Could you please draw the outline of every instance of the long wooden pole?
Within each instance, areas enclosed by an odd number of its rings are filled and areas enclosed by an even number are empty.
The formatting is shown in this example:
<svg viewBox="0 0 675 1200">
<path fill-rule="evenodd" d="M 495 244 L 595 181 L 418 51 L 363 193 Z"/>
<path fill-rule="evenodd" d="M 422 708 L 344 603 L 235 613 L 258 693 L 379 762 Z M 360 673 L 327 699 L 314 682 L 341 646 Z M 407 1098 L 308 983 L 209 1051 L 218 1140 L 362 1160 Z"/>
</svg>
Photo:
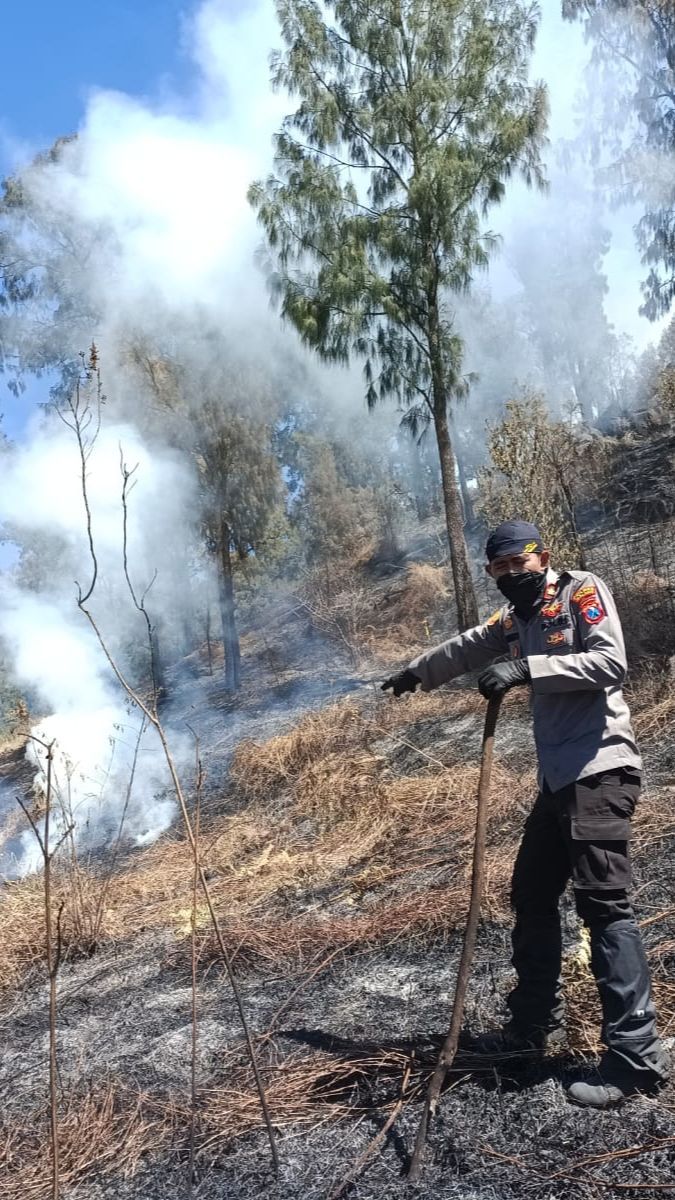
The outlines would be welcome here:
<svg viewBox="0 0 675 1200">
<path fill-rule="evenodd" d="M 419 1179 L 423 1164 L 429 1121 L 435 1114 L 446 1075 L 454 1060 L 457 1050 L 468 983 L 474 951 L 485 880 L 485 849 L 489 794 L 495 731 L 502 696 L 497 696 L 488 702 L 484 730 L 478 791 L 470 902 L 455 992 L 450 1028 L 441 1050 L 440 1056 L 429 1086 L 423 1109 L 408 1177 L 413 1182 Z"/>
</svg>

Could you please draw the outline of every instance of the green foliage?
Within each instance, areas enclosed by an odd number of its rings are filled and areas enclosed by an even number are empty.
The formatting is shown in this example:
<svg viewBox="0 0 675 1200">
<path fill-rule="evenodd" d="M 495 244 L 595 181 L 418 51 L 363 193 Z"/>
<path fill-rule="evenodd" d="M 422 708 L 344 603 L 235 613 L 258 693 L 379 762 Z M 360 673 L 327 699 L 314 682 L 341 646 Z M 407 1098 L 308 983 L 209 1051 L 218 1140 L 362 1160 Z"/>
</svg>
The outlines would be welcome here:
<svg viewBox="0 0 675 1200">
<path fill-rule="evenodd" d="M 672 156 L 675 151 L 675 6 L 671 0 L 563 0 L 563 13 L 567 18 L 583 20 L 587 37 L 594 42 L 592 77 L 589 81 L 589 98 L 601 107 L 593 128 L 613 133 L 617 143 L 611 165 L 607 173 L 619 200 L 629 203 L 641 201 L 645 209 L 636 227 L 637 242 L 649 271 L 643 285 L 644 301 L 641 312 L 654 321 L 669 311 L 675 296 L 675 185 L 673 181 Z M 604 147 L 595 145 L 594 150 L 601 162 Z"/>
<path fill-rule="evenodd" d="M 23 374 L 55 371 L 62 379 L 62 387 L 67 392 L 77 371 L 79 350 L 91 341 L 91 330 L 96 327 L 100 314 L 93 308 L 89 283 L 92 258 L 100 247 L 101 230 L 77 225 L 59 207 L 50 191 L 39 185 L 40 172 L 46 164 L 57 164 L 67 155 L 77 153 L 77 139 L 73 136 L 58 139 L 49 150 L 39 155 L 17 175 L 4 180 L 0 200 L 0 371 L 7 372 L 12 391 L 21 391 Z"/>
<path fill-rule="evenodd" d="M 516 515 L 536 523 L 554 557 L 554 564 L 571 568 L 583 565 L 583 552 L 575 522 L 573 484 L 583 447 L 569 425 L 551 420 L 541 396 L 525 393 L 521 398 L 507 403 L 502 421 L 488 427 L 488 441 L 491 463 L 479 473 L 480 498 L 478 507 L 492 527 Z"/>
<path fill-rule="evenodd" d="M 304 483 L 303 492 L 297 507 L 296 521 L 302 536 L 306 558 L 309 565 L 335 561 L 351 561 L 358 557 L 377 534 L 378 514 L 373 489 L 349 485 L 339 473 L 334 451 L 330 445 L 315 437 L 305 435 L 298 438 L 300 460 Z"/>
<path fill-rule="evenodd" d="M 230 408 L 218 397 L 204 397 L 196 418 L 194 454 L 203 490 L 205 524 L 215 527 L 223 518 L 230 530 L 232 547 L 242 559 L 255 550 L 265 535 L 270 518 L 281 498 L 281 484 L 279 468 L 271 448 L 269 426 L 247 413 Z"/>
<path fill-rule="evenodd" d="M 252 186 L 250 194 L 277 262 L 273 282 L 284 316 L 292 322 L 305 342 L 331 361 L 346 362 L 353 353 L 365 357 L 368 404 L 392 395 L 401 401 L 414 422 L 417 405 L 430 402 L 434 353 L 442 366 L 445 397 L 462 390 L 461 346 L 444 293 L 467 289 L 476 270 L 485 266 L 493 239 L 481 223 L 487 209 L 502 198 L 507 178 L 519 169 L 528 181 L 542 182 L 539 155 L 546 115 L 545 88 L 527 84 L 527 67 L 537 25 L 537 7 L 512 0 L 379 0 L 378 4 L 335 0 L 323 7 L 311 0 L 279 0 L 277 6 L 286 50 L 273 59 L 273 80 L 301 100 L 276 139 L 276 176 Z"/>
</svg>

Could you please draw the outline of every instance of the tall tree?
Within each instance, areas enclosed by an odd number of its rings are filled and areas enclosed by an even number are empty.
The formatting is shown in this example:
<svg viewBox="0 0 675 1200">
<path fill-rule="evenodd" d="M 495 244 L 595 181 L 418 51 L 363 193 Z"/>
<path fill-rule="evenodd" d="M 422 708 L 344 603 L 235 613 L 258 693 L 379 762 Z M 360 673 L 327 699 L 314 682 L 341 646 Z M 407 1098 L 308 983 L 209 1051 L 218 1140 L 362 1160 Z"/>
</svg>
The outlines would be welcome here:
<svg viewBox="0 0 675 1200">
<path fill-rule="evenodd" d="M 224 344 L 209 345 L 210 351 L 189 364 L 152 354 L 147 347 L 138 343 L 128 348 L 129 363 L 138 369 L 149 386 L 167 441 L 191 456 L 196 465 L 200 483 L 199 516 L 207 548 L 216 566 L 219 605 L 223 636 L 225 683 L 227 691 L 236 692 L 240 684 L 240 648 L 236 614 L 235 577 L 239 566 L 251 556 L 261 556 L 283 499 L 281 472 L 273 447 L 275 405 L 265 375 L 237 364 Z"/>
<path fill-rule="evenodd" d="M 293 323 L 303 340 L 326 359 L 345 363 L 354 355 L 365 358 L 366 397 L 369 407 L 390 396 L 402 405 L 409 423 L 433 422 L 439 451 L 451 561 L 460 627 L 477 622 L 477 607 L 466 546 L 448 411 L 452 400 L 463 392 L 462 343 L 454 324 L 451 296 L 469 288 L 474 271 L 486 265 L 493 238 L 482 226 L 486 211 L 503 197 L 506 179 L 519 170 L 529 183 L 542 181 L 539 153 L 545 130 L 547 103 L 543 84 L 528 85 L 528 67 L 538 22 L 536 5 L 515 0 L 304 0 L 276 0 L 285 50 L 273 57 L 272 82 L 300 98 L 297 110 L 287 117 L 276 139 L 275 175 L 249 190 L 277 264 L 272 280 L 284 316 Z"/>
<path fill-rule="evenodd" d="M 234 576 L 236 563 L 259 551 L 281 497 L 281 480 L 279 467 L 271 449 L 271 430 L 269 425 L 234 407 L 220 397 L 212 395 L 204 398 L 196 420 L 195 452 L 204 492 L 204 521 L 209 544 L 219 563 L 218 579 L 220 612 L 223 631 L 225 663 L 225 683 L 228 691 L 238 691 L 240 684 L 240 647 L 236 621 Z"/>
<path fill-rule="evenodd" d="M 669 311 L 675 296 L 675 177 L 671 166 L 675 152 L 675 6 L 671 0 L 562 0 L 563 16 L 584 21 L 586 36 L 593 42 L 592 75 L 589 80 L 589 97 L 601 107 L 593 129 L 602 129 L 605 142 L 610 142 L 610 168 L 606 148 L 598 147 L 600 162 L 613 183 L 618 198 L 630 203 L 641 200 L 645 211 L 636 226 L 636 236 L 648 273 L 643 285 L 644 302 L 640 311 L 654 321 Z"/>
<path fill-rule="evenodd" d="M 56 387 L 61 382 L 66 395 L 79 368 L 78 352 L 89 343 L 101 313 L 93 298 L 90 278 L 92 260 L 100 252 L 104 234 L 98 227 L 77 224 L 55 204 L 49 188 L 44 186 L 43 172 L 77 150 L 76 137 L 62 137 L 18 173 L 2 182 L 0 193 L 0 371 L 7 374 L 9 385 L 15 392 L 22 388 L 24 375 L 50 373 Z"/>
</svg>

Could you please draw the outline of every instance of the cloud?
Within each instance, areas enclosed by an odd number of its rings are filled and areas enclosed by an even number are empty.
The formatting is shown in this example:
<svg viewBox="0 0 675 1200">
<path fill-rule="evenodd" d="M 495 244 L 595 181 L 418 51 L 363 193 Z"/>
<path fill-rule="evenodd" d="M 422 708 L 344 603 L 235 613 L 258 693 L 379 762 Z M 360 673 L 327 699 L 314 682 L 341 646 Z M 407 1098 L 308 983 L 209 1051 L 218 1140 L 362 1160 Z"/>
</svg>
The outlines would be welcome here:
<svg viewBox="0 0 675 1200">
<path fill-rule="evenodd" d="M 252 272 L 251 258 L 259 236 L 246 194 L 250 181 L 270 163 L 272 136 L 285 106 L 269 89 L 268 53 L 276 37 L 272 5 L 262 4 L 233 17 L 225 5 L 211 0 L 198 9 L 188 28 L 187 39 L 197 67 L 196 93 L 188 115 L 179 102 L 152 105 L 116 91 L 93 92 L 77 140 L 67 147 L 60 162 L 33 173 L 32 192 L 41 208 L 77 230 L 99 230 L 99 243 L 91 261 L 90 285 L 96 292 L 97 308 L 162 304 L 170 310 L 232 308 L 241 279 Z"/>
</svg>

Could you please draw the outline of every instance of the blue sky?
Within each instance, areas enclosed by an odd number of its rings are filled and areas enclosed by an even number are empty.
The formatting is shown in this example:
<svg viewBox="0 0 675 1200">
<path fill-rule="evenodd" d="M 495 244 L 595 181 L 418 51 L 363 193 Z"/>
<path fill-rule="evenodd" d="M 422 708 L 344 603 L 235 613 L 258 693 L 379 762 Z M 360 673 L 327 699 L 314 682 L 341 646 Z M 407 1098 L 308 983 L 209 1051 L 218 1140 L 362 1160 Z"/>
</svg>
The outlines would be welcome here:
<svg viewBox="0 0 675 1200">
<path fill-rule="evenodd" d="M 79 123 L 88 91 L 93 87 L 117 89 L 136 95 L 156 96 L 166 90 L 182 90 L 192 67 L 183 49 L 182 19 L 192 6 L 184 0 L 96 0 L 95 5 L 79 0 L 6 0 L 2 13 L 3 40 L 6 49 L 0 72 L 0 127 L 7 139 L 39 148 L 50 144 L 59 135 L 74 131 Z M 6 146 L 2 165 L 7 168 Z"/>
<path fill-rule="evenodd" d="M 165 100 L 170 111 L 188 113 L 199 97 L 198 69 L 191 58 L 184 31 L 201 0 L 96 0 L 95 5 L 73 0 L 0 0 L 5 53 L 0 71 L 0 177 L 62 135 L 79 129 L 92 89 L 115 90 L 153 103 Z M 587 56 L 581 29 L 560 20 L 560 0 L 545 0 L 534 73 L 545 76 L 552 94 L 552 136 L 571 136 L 580 59 Z M 640 345 L 659 332 L 636 315 L 640 300 L 639 282 L 644 272 L 636 254 L 630 214 L 624 209 L 609 215 L 613 231 L 613 248 L 606 264 L 611 286 L 606 309 L 619 330 L 630 332 Z M 46 398 L 50 381 L 28 381 L 27 393 L 15 400 L 0 375 L 0 414 L 4 414 L 2 426 L 11 438 L 20 437 L 26 421 L 41 398 Z M 233 13 L 250 9 L 253 0 L 221 0 L 222 7 Z M 504 205 L 494 219 L 503 224 L 518 205 L 516 188 L 510 206 Z M 529 195 L 521 202 L 531 206 L 545 201 Z M 267 33 L 256 26 L 254 36 L 266 39 Z M 497 260 L 495 271 L 506 269 Z M 257 136 L 254 121 L 250 137 Z M 251 118 L 246 102 L 242 109 Z"/>
</svg>

